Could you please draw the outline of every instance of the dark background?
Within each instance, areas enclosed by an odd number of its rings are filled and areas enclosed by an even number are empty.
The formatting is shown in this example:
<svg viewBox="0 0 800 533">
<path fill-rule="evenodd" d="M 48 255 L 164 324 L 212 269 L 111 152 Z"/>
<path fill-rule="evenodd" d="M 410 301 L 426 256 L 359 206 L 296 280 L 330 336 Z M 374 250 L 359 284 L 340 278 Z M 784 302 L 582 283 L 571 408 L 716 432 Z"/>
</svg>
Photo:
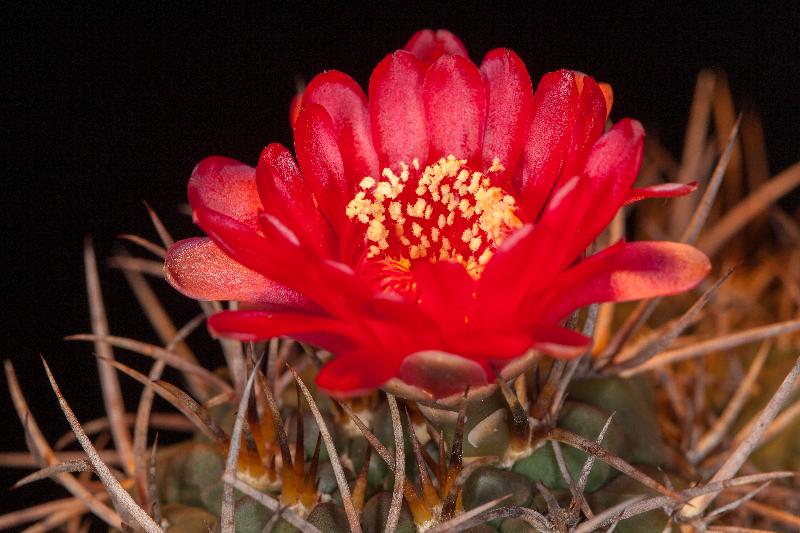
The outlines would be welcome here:
<svg viewBox="0 0 800 533">
<path fill-rule="evenodd" d="M 253 164 L 263 146 L 275 140 L 291 145 L 287 108 L 298 76 L 306 80 L 324 69 L 337 68 L 350 74 L 365 87 L 373 66 L 387 53 L 402 46 L 418 27 L 446 27 L 461 37 L 476 62 L 490 49 L 503 45 L 515 49 L 526 62 L 534 82 L 545 72 L 563 67 L 584 71 L 615 86 L 614 118 L 636 116 L 675 153 L 679 153 L 696 74 L 703 67 L 715 66 L 726 70 L 738 105 L 753 105 L 762 112 L 773 174 L 800 159 L 800 41 L 797 34 L 800 22 L 790 6 L 782 12 L 765 5 L 742 8 L 674 8 L 668 12 L 643 4 L 530 5 L 524 10 L 494 0 L 482 6 L 383 4 L 379 7 L 263 5 L 244 10 L 206 11 L 194 5 L 164 7 L 159 3 L 130 6 L 114 3 L 65 9 L 25 2 L 3 14 L 3 144 L 8 150 L 2 168 L 2 342 L 0 356 L 13 360 L 33 411 L 51 441 L 68 429 L 46 381 L 37 354 L 45 355 L 79 418 L 85 421 L 103 414 L 91 345 L 63 343 L 63 335 L 89 330 L 81 257 L 83 236 L 94 235 L 101 262 L 112 253 L 118 233 L 137 233 L 156 240 L 141 201 L 149 201 L 179 238 L 198 232 L 176 208 L 185 200 L 185 183 L 196 161 L 209 154 L 224 154 Z M 119 273 L 100 266 L 113 334 L 156 341 Z M 22 431 L 5 390 L 0 390 L 0 451 L 24 449 Z M 56 490 L 48 480 L 15 493 L 7 490 L 20 471 L 4 471 L 0 483 L 1 507 L 17 507 Z M 180 323 L 196 313 L 196 307 L 159 283 L 159 293 Z M 133 409 L 139 388 L 122 376 Z M 122 356 L 142 368 L 140 358 Z"/>
</svg>

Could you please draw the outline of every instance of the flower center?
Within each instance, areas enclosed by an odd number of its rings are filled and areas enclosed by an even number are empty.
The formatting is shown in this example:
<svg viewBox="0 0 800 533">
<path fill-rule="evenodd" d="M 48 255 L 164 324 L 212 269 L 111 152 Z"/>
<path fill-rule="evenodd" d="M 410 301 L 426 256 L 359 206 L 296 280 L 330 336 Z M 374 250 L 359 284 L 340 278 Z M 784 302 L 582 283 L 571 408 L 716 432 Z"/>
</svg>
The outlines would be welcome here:
<svg viewBox="0 0 800 533">
<path fill-rule="evenodd" d="M 412 261 L 426 259 L 431 262 L 449 260 L 463 264 L 472 278 L 477 278 L 497 247 L 508 234 L 522 225 L 516 214 L 515 198 L 499 187 L 491 185 L 491 173 L 504 170 L 498 159 L 494 161 L 487 174 L 469 169 L 464 161 L 450 155 L 419 171 L 419 163 L 415 160 L 411 167 L 401 162 L 399 176 L 388 168 L 383 169 L 380 178 L 366 177 L 361 180 L 359 190 L 347 206 L 346 214 L 354 222 L 363 226 L 369 246 L 366 255 L 367 263 L 380 262 L 379 267 L 389 276 L 408 270 Z"/>
</svg>

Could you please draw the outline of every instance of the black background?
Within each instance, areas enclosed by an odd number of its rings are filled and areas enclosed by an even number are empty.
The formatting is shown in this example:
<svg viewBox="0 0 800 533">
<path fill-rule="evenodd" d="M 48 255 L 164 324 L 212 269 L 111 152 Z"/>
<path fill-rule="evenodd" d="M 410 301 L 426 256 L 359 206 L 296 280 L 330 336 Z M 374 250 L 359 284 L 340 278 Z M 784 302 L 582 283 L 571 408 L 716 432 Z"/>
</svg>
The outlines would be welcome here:
<svg viewBox="0 0 800 533">
<path fill-rule="evenodd" d="M 703 67 L 716 66 L 726 70 L 738 104 L 755 106 L 763 114 L 772 172 L 780 171 L 800 158 L 800 38 L 800 21 L 790 6 L 781 11 L 764 4 L 736 8 L 677 6 L 663 11 L 645 3 L 613 4 L 528 5 L 523 11 L 506 2 L 494 1 L 481 5 L 386 3 L 369 8 L 340 5 L 261 5 L 244 9 L 206 10 L 194 5 L 108 3 L 61 9 L 26 1 L 3 14 L 3 144 L 8 150 L 2 168 L 2 342 L 0 356 L 13 360 L 35 416 L 51 440 L 68 429 L 44 377 L 37 354 L 45 355 L 81 421 L 102 415 L 102 407 L 91 346 L 64 343 L 63 335 L 89 330 L 81 257 L 83 236 L 94 235 L 101 262 L 111 254 L 118 233 L 137 233 L 155 239 L 141 200 L 149 201 L 180 238 L 197 232 L 176 207 L 185 200 L 185 183 L 194 164 L 207 154 L 224 154 L 254 164 L 261 148 L 272 140 L 291 145 L 288 108 L 297 75 L 306 80 L 324 69 L 337 68 L 350 74 L 365 87 L 373 66 L 387 53 L 402 46 L 418 27 L 445 27 L 460 35 L 475 62 L 494 46 L 513 47 L 526 62 L 534 82 L 546 71 L 566 67 L 584 71 L 615 86 L 614 118 L 636 116 L 675 153 L 679 153 L 696 74 Z M 120 274 L 100 265 L 113 334 L 156 341 Z M 0 393 L 0 449 L 22 449 L 25 439 L 4 389 Z M 49 481 L 12 493 L 7 488 L 18 473 L 5 471 L 0 488 L 2 507 L 18 507 L 53 490 Z M 179 323 L 191 317 L 197 308 L 161 285 L 157 288 Z M 132 409 L 139 390 L 123 377 Z"/>
</svg>

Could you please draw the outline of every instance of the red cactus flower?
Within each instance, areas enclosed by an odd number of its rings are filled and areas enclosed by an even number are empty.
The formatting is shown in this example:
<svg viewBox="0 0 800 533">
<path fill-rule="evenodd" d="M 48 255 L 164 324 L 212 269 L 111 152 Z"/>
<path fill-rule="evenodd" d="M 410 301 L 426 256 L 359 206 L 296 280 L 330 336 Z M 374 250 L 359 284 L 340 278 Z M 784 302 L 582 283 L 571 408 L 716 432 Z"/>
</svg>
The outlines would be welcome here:
<svg viewBox="0 0 800 533">
<path fill-rule="evenodd" d="M 437 397 L 494 380 L 494 373 L 533 348 L 562 359 L 585 352 L 591 340 L 561 325 L 571 312 L 593 302 L 624 301 L 677 293 L 694 287 L 710 269 L 706 256 L 690 246 L 668 242 L 621 242 L 585 258 L 583 253 L 624 204 L 652 196 L 676 196 L 692 191 L 691 184 L 632 189 L 641 161 L 643 130 L 638 122 L 625 118 L 604 132 L 611 99 L 611 91 L 588 76 L 565 69 L 544 75 L 534 93 L 525 65 L 514 52 L 501 48 L 488 53 L 479 67 L 470 61 L 461 42 L 449 32 L 422 30 L 403 49 L 387 56 L 372 72 L 367 97 L 355 81 L 337 70 L 319 74 L 291 105 L 296 157 L 278 143 L 264 148 L 256 168 L 222 157 L 208 157 L 195 167 L 187 188 L 196 222 L 210 237 L 182 240 L 170 248 L 165 267 L 168 280 L 181 292 L 198 299 L 247 301 L 246 310 L 221 312 L 209 319 L 214 334 L 248 341 L 287 335 L 334 353 L 317 376 L 318 385 L 334 394 L 347 395 L 378 387 L 395 378 Z"/>
</svg>

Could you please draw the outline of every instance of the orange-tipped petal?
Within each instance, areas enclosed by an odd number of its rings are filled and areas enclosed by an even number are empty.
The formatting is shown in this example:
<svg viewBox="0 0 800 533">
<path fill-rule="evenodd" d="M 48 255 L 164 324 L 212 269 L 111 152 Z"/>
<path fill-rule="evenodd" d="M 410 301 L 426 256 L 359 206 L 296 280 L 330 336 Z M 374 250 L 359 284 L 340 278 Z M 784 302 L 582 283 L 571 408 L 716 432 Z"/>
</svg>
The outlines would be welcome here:
<svg viewBox="0 0 800 533">
<path fill-rule="evenodd" d="M 256 183 L 265 211 L 279 217 L 303 241 L 318 251 L 321 256 L 330 257 L 333 252 L 335 240 L 330 227 L 321 215 L 309 188 L 292 155 L 286 148 L 274 142 L 263 150 L 256 171 Z"/>
<path fill-rule="evenodd" d="M 579 110 L 573 130 L 571 143 L 566 155 L 559 182 L 562 183 L 581 173 L 591 149 L 594 144 L 604 132 L 607 113 L 604 97 L 600 88 L 593 78 L 585 75 L 581 75 L 575 79 L 580 81 L 580 93 Z"/>
</svg>

